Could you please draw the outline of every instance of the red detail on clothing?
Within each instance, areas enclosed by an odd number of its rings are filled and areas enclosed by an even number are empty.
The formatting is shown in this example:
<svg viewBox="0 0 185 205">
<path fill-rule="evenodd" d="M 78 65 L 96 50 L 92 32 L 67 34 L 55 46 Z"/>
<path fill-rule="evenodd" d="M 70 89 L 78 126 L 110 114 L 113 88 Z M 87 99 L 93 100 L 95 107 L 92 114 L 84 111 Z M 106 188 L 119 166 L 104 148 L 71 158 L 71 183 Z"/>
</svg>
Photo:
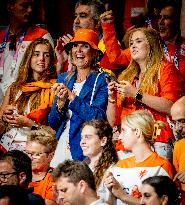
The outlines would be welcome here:
<svg viewBox="0 0 185 205">
<path fill-rule="evenodd" d="M 28 118 L 34 121 L 39 124 L 46 124 L 46 121 L 50 108 L 45 108 L 47 109 L 35 109 L 30 112 L 27 116 Z"/>
<path fill-rule="evenodd" d="M 148 171 L 145 170 L 141 171 L 139 175 L 140 179 L 141 179 L 148 173 L 146 172 Z"/>
<path fill-rule="evenodd" d="M 132 196 L 136 198 L 140 198 L 142 196 L 141 193 L 140 193 L 137 185 L 135 185 L 132 190 L 131 193 Z"/>
</svg>

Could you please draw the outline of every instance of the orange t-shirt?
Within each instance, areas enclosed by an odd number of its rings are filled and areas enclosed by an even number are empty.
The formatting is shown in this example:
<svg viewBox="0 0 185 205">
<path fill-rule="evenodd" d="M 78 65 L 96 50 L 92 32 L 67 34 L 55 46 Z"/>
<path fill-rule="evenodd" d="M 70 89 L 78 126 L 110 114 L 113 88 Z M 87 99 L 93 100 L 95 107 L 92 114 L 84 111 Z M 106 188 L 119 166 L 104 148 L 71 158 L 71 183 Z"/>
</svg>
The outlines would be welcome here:
<svg viewBox="0 0 185 205">
<path fill-rule="evenodd" d="M 157 153 L 153 152 L 148 158 L 143 161 L 138 163 L 134 157 L 127 158 L 122 160 L 119 160 L 116 165 L 111 171 L 116 179 L 117 179 L 124 189 L 124 190 L 127 194 L 131 195 L 136 198 L 140 198 L 141 196 L 141 191 L 142 181 L 147 178 L 149 177 L 162 175 L 164 176 L 168 176 L 172 178 L 173 176 L 174 171 L 172 166 L 168 160 L 159 156 Z M 119 200 L 117 200 L 117 204 L 125 204 Z"/>
<path fill-rule="evenodd" d="M 173 163 L 175 167 L 176 171 L 177 172 L 181 171 L 185 171 L 185 139 L 182 139 L 178 141 L 175 144 L 173 154 Z M 181 183 L 182 190 L 185 191 L 185 184 Z"/>
<path fill-rule="evenodd" d="M 54 197 L 53 188 L 54 183 L 53 180 L 51 173 L 47 173 L 47 174 L 43 180 L 38 181 L 34 182 L 30 182 L 29 187 L 30 188 L 34 188 L 34 189 L 33 193 L 38 194 L 44 199 L 46 199 L 50 200 L 55 201 Z"/>
<path fill-rule="evenodd" d="M 174 63 L 168 63 L 170 62 L 166 61 L 161 65 L 158 84 L 159 91 L 154 95 L 157 96 L 162 97 L 173 102 L 180 98 L 182 90 L 182 82 L 180 79 L 179 73 L 173 64 Z M 171 129 L 167 121 L 166 114 L 157 111 L 139 102 L 134 103 L 136 101 L 132 98 L 126 97 L 122 103 L 121 99 L 118 95 L 117 105 L 116 124 L 118 125 L 120 124 L 122 119 L 131 112 L 135 111 L 136 110 L 142 110 L 144 109 L 149 111 L 153 116 L 155 120 L 159 120 L 164 122 L 166 125 L 166 130 L 165 128 L 161 128 L 161 132 L 159 136 L 157 137 L 156 141 L 161 142 L 168 142 L 169 138 L 173 137 L 173 134 Z M 136 84 L 134 81 L 133 85 L 136 86 Z"/>
</svg>

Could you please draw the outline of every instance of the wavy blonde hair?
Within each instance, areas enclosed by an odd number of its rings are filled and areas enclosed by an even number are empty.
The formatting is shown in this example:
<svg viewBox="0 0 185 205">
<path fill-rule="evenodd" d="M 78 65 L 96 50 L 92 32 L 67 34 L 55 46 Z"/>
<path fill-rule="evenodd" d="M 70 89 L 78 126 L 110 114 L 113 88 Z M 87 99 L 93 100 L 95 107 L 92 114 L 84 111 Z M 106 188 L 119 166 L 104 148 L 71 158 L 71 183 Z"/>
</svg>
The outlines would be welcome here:
<svg viewBox="0 0 185 205">
<path fill-rule="evenodd" d="M 137 29 L 133 29 L 130 35 L 129 40 L 129 47 L 131 40 L 132 36 L 136 31 L 140 31 L 145 35 L 149 45 L 149 51 L 147 55 L 146 61 L 147 63 L 146 72 L 143 74 L 140 85 L 138 90 L 142 93 L 147 93 L 153 95 L 158 92 L 158 85 L 157 87 L 158 82 L 159 70 L 161 65 L 164 61 L 165 57 L 164 56 L 163 50 L 161 46 L 160 39 L 159 35 L 158 35 L 157 31 L 151 28 L 135 28 Z M 138 64 L 135 60 L 131 59 L 131 61 L 129 65 L 126 70 L 123 71 L 118 78 L 119 81 L 124 80 L 128 81 L 132 83 L 133 83 L 134 79 L 139 76 L 140 70 L 140 68 Z"/>
<path fill-rule="evenodd" d="M 40 104 L 40 97 L 41 91 L 26 93 L 22 93 L 20 97 L 16 100 L 16 96 L 21 87 L 22 86 L 27 83 L 33 82 L 34 81 L 32 72 L 31 63 L 31 59 L 35 50 L 35 47 L 40 44 L 43 44 L 49 47 L 50 60 L 50 64 L 48 68 L 44 71 L 42 76 L 40 80 L 47 82 L 51 81 L 49 80 L 55 78 L 56 78 L 56 70 L 54 66 L 54 51 L 49 41 L 49 40 L 43 38 L 39 38 L 31 42 L 31 43 L 26 50 L 22 61 L 20 65 L 18 74 L 17 79 L 12 85 L 10 91 L 10 104 L 12 104 L 16 105 L 19 112 L 19 114 L 23 114 L 28 101 L 30 101 L 31 109 L 36 109 Z"/>
</svg>

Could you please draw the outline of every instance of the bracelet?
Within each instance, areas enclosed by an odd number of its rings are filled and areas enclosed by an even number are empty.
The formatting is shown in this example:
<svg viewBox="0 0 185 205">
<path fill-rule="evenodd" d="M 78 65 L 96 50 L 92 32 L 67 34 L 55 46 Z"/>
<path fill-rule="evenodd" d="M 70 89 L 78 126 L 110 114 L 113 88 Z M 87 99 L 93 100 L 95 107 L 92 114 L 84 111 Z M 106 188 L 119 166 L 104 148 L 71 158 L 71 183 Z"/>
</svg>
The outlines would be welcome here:
<svg viewBox="0 0 185 205">
<path fill-rule="evenodd" d="M 116 100 L 111 98 L 112 97 L 108 97 L 108 101 L 111 103 L 116 103 Z"/>
</svg>

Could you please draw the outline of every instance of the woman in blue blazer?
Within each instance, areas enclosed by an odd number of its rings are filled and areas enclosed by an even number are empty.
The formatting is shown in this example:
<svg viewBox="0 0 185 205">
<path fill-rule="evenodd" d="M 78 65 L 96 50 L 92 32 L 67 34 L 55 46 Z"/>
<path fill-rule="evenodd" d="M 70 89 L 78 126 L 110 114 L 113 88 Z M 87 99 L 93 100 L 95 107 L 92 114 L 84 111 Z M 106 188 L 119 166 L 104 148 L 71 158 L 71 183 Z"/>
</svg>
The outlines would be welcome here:
<svg viewBox="0 0 185 205">
<path fill-rule="evenodd" d="M 66 159 L 83 160 L 84 158 L 80 145 L 81 133 L 82 124 L 86 121 L 89 121 L 93 119 L 106 119 L 106 111 L 108 99 L 108 90 L 106 80 L 106 73 L 98 70 L 96 63 L 99 52 L 98 47 L 98 37 L 97 33 L 89 29 L 79 29 L 75 34 L 73 40 L 64 47 L 71 57 L 72 70 L 68 72 L 59 75 L 56 83 L 53 87 L 56 96 L 55 97 L 54 103 L 48 118 L 50 126 L 56 130 L 56 136 L 59 141 L 51 165 L 52 167 L 56 167 L 58 163 L 62 162 Z"/>
</svg>

